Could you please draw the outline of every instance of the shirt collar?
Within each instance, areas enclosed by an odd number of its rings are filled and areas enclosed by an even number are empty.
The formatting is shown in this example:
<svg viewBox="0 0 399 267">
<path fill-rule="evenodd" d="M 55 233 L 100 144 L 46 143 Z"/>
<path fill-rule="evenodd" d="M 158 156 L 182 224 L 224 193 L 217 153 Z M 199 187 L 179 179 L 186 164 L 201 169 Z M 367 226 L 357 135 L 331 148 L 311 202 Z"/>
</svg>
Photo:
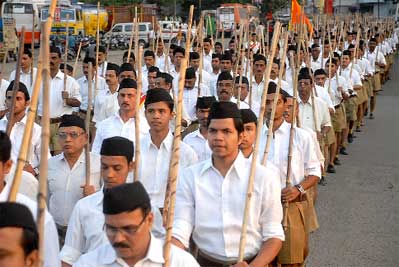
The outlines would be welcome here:
<svg viewBox="0 0 399 267">
<path fill-rule="evenodd" d="M 228 171 L 226 175 L 227 176 L 228 175 L 235 170 L 237 175 L 240 179 L 245 179 L 249 177 L 246 177 L 245 172 L 242 171 L 245 166 L 246 160 L 247 160 L 243 155 L 241 151 L 240 150 L 234 162 Z M 211 157 L 204 161 L 204 164 L 200 172 L 200 176 L 201 176 L 207 171 L 210 169 L 214 169 L 217 173 L 219 171 L 214 167 L 213 162 L 212 155 Z"/>
<path fill-rule="evenodd" d="M 85 149 L 83 149 L 78 159 L 75 164 L 79 162 L 80 163 L 84 163 L 85 161 Z M 65 155 L 63 151 L 60 155 L 60 159 L 63 160 L 67 161 L 66 160 Z"/>
<path fill-rule="evenodd" d="M 170 130 L 167 135 L 163 141 L 162 142 L 160 146 L 160 148 L 163 147 L 168 151 L 170 151 L 172 148 L 173 140 L 173 136 Z M 151 145 L 155 147 L 156 147 L 153 143 L 151 139 L 151 134 L 149 133 L 147 134 L 148 142 L 148 147 L 149 149 Z"/>
<path fill-rule="evenodd" d="M 142 260 L 141 258 L 140 262 L 150 261 L 155 263 L 164 264 L 165 261 L 163 255 L 163 245 L 161 240 L 156 238 L 151 234 L 149 247 L 146 255 Z M 115 262 L 121 263 L 125 263 L 125 262 L 122 258 L 118 257 L 118 256 L 112 245 L 108 244 L 105 250 L 103 255 L 100 259 L 101 263 L 104 264 L 111 264 Z"/>
<path fill-rule="evenodd" d="M 64 78 L 64 73 L 59 69 L 55 77 L 54 76 L 54 80 L 55 78 L 63 80 Z"/>
</svg>

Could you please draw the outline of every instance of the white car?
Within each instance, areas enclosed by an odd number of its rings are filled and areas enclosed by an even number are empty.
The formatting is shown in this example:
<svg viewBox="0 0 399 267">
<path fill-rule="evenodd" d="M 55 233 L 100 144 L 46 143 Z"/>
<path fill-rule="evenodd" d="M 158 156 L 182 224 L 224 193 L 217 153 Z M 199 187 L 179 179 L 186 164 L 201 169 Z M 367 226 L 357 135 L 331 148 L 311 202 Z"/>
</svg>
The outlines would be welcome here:
<svg viewBox="0 0 399 267">
<path fill-rule="evenodd" d="M 107 39 L 119 36 L 122 36 L 130 38 L 133 29 L 133 36 L 134 34 L 133 23 L 118 23 L 113 26 L 111 30 L 104 35 Z M 154 37 L 154 33 L 153 31 L 152 24 L 148 22 L 141 22 L 143 23 L 139 23 L 139 33 L 138 31 L 139 39 L 139 43 L 143 44 L 146 47 L 148 47 Z M 134 36 L 133 39 L 134 41 Z"/>
</svg>

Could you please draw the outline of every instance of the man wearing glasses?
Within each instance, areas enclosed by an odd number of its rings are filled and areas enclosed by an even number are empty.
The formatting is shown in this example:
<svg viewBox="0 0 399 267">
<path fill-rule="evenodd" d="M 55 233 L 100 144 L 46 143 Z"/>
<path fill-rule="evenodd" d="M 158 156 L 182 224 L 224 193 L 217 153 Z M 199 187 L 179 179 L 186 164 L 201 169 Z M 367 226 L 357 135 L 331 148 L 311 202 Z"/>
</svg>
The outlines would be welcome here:
<svg viewBox="0 0 399 267">
<path fill-rule="evenodd" d="M 63 244 L 67 228 L 68 222 L 74 206 L 80 199 L 97 191 L 100 187 L 100 155 L 94 153 L 90 153 L 90 185 L 85 185 L 86 173 L 86 166 L 85 147 L 89 139 L 85 129 L 85 123 L 79 116 L 73 115 L 63 115 L 61 121 L 57 135 L 59 144 L 62 150 L 62 153 L 50 158 L 48 162 L 48 188 L 49 192 L 48 197 L 49 208 L 50 212 L 53 216 L 56 223 L 61 246 Z"/>
<path fill-rule="evenodd" d="M 62 267 L 71 266 L 78 260 L 80 256 L 101 246 L 109 243 L 108 239 L 103 230 L 104 225 L 103 202 L 105 191 L 116 186 L 126 183 L 129 172 L 134 171 L 135 165 L 133 160 L 134 150 L 133 142 L 123 137 L 118 136 L 105 139 L 102 143 L 100 152 L 101 158 L 101 174 L 103 185 L 103 189 L 93 194 L 78 201 L 74 207 L 68 223 L 68 227 L 65 239 L 65 243 L 60 253 L 60 257 L 62 262 Z M 163 236 L 162 219 L 158 209 L 154 209 L 154 226 L 153 233 L 157 236 Z"/>
<path fill-rule="evenodd" d="M 223 71 L 219 74 L 217 82 L 217 97 L 220 102 L 230 102 L 237 103 L 237 99 L 233 96 L 234 92 L 234 87 L 236 86 L 238 92 L 239 83 L 235 84 L 232 75 L 228 72 Z M 240 103 L 240 108 L 243 109 L 250 109 L 249 105 L 246 102 L 242 101 Z M 241 90 L 244 92 L 245 94 L 245 90 Z"/>
<path fill-rule="evenodd" d="M 154 222 L 154 215 L 151 211 L 151 202 L 149 196 L 140 181 L 116 186 L 105 191 L 102 208 L 105 218 L 104 230 L 109 241 L 110 242 L 82 256 L 73 266 L 79 267 L 98 266 L 96 267 L 139 266 L 163 266 L 165 261 L 163 253 L 163 248 L 164 242 L 156 237 L 151 233 L 151 229 Z M 195 267 L 199 266 L 193 257 L 187 252 L 173 245 L 171 245 L 170 266 L 177 267 Z"/>
</svg>

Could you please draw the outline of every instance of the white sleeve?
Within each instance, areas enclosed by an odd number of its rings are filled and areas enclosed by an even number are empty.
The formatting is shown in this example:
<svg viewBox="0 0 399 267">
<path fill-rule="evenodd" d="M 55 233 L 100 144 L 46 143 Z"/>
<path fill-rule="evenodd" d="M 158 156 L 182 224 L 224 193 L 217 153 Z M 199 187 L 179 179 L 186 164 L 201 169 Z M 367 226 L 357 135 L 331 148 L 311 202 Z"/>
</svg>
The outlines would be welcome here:
<svg viewBox="0 0 399 267">
<path fill-rule="evenodd" d="M 84 233 L 80 218 L 80 207 L 79 201 L 73 210 L 70 218 L 66 234 L 65 241 L 64 245 L 60 253 L 60 257 L 62 261 L 71 265 L 78 260 L 78 258 L 82 255 L 84 247 L 85 240 L 83 234 Z"/>
<path fill-rule="evenodd" d="M 45 246 L 44 262 L 44 266 L 47 267 L 61 267 L 61 264 L 59 256 L 59 248 L 58 233 L 53 219 L 49 212 L 46 209 L 46 215 L 45 213 L 46 218 L 45 227 L 45 238 L 44 242 L 45 242 L 44 246 Z"/>
<path fill-rule="evenodd" d="M 102 132 L 102 122 L 101 122 L 96 125 L 96 127 L 97 129 L 95 138 L 92 145 L 92 152 L 98 154 L 100 154 L 101 147 L 104 137 L 103 139 Z"/>
</svg>

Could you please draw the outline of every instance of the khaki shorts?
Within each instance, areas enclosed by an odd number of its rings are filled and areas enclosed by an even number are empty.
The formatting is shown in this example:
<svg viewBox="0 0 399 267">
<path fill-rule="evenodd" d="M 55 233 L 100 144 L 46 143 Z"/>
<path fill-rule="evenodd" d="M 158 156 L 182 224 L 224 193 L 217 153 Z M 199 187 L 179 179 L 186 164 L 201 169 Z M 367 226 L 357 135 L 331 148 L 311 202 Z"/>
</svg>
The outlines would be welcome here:
<svg viewBox="0 0 399 267">
<path fill-rule="evenodd" d="M 367 101 L 372 95 L 372 88 L 371 84 L 372 82 L 372 78 L 368 78 L 368 79 L 363 81 L 363 85 L 365 96 L 367 96 Z"/>
<path fill-rule="evenodd" d="M 356 115 L 357 109 L 357 104 L 356 97 L 350 97 L 348 100 L 344 101 L 345 108 L 346 114 L 346 118 L 347 122 L 352 121 L 356 121 L 357 119 L 357 113 Z"/>
<path fill-rule="evenodd" d="M 374 81 L 373 87 L 373 91 L 376 92 L 381 90 L 381 80 L 380 73 L 376 73 L 375 75 L 374 73 L 374 77 L 373 81 Z"/>
<path fill-rule="evenodd" d="M 327 132 L 325 139 L 324 137 L 324 144 L 329 146 L 335 143 L 336 141 L 335 137 L 335 133 L 333 127 Z"/>
<path fill-rule="evenodd" d="M 363 86 L 360 90 L 356 90 L 357 94 L 357 97 L 356 101 L 357 105 L 361 104 L 366 101 L 366 97 L 364 95 L 364 91 Z"/>
<path fill-rule="evenodd" d="M 342 103 L 339 108 L 336 108 L 334 114 L 331 115 L 331 119 L 333 127 L 334 132 L 336 133 L 340 133 L 344 129 L 347 127 L 345 112 Z"/>
<path fill-rule="evenodd" d="M 62 149 L 61 145 L 59 144 L 59 140 L 57 135 L 60 123 L 54 123 L 50 124 L 50 143 L 49 145 L 50 151 L 61 151 Z"/>
<path fill-rule="evenodd" d="M 288 264 L 303 263 L 306 258 L 308 247 L 308 235 L 306 229 L 306 225 L 305 220 L 307 205 L 308 207 L 307 201 L 303 201 L 301 202 L 294 202 L 289 204 L 287 215 L 287 219 L 288 225 L 287 230 L 285 230 L 285 240 L 279 253 L 277 257 L 280 264 Z"/>
</svg>

